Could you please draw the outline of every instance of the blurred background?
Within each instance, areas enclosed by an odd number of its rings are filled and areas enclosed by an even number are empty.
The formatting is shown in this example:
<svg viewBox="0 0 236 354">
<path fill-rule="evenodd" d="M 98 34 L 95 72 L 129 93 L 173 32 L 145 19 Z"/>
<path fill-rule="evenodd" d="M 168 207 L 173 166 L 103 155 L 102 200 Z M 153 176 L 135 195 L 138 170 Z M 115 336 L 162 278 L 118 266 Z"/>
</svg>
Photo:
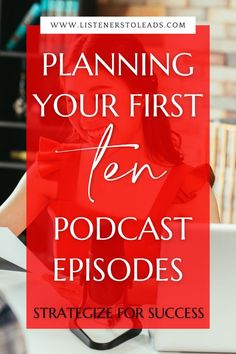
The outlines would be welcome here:
<svg viewBox="0 0 236 354">
<path fill-rule="evenodd" d="M 236 223 L 236 0 L 84 0 L 49 0 L 45 1 L 21 0 L 0 0 L 0 176 L 1 180 L 0 203 L 5 200 L 17 183 L 25 170 L 26 149 L 25 142 L 25 41 L 26 24 L 38 24 L 40 14 L 54 16 L 71 16 L 75 15 L 86 16 L 184 16 L 196 16 L 198 24 L 210 24 L 211 30 L 211 164 L 216 176 L 214 188 L 221 215 L 222 222 L 229 223 Z"/>
</svg>

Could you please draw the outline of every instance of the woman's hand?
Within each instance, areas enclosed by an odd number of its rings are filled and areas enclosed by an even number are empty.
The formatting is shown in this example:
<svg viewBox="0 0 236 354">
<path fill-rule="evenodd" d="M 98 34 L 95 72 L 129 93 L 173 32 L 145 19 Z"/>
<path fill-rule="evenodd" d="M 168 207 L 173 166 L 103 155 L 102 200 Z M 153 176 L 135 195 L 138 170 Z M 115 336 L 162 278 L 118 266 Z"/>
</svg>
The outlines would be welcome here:
<svg viewBox="0 0 236 354">
<path fill-rule="evenodd" d="M 26 175 L 24 175 L 18 184 L 15 189 L 9 197 L 4 203 L 4 204 L 0 206 L 0 227 L 8 227 L 12 232 L 18 236 L 26 227 Z"/>
<path fill-rule="evenodd" d="M 12 193 L 9 197 L 0 207 L 0 227 L 6 227 L 10 229 L 18 237 L 25 229 L 28 223 L 29 225 L 45 207 L 48 203 L 48 198 L 41 192 L 39 188 L 34 188 L 34 194 L 32 199 L 34 203 L 31 203 L 30 218 L 32 219 L 27 219 L 26 206 L 27 201 L 26 194 L 27 183 L 26 182 L 26 174 L 24 174 L 20 181 Z M 40 186 L 40 178 L 37 167 L 36 165 L 33 165 L 27 173 L 27 179 L 32 178 L 36 186 Z"/>
</svg>

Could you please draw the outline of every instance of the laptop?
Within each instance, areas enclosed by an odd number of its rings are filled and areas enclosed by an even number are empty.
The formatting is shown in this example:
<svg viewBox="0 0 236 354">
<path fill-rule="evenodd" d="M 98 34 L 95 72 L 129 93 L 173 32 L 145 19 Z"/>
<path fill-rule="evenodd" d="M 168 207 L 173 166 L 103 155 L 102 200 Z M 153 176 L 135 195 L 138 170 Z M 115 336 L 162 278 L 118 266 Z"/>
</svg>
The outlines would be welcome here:
<svg viewBox="0 0 236 354">
<path fill-rule="evenodd" d="M 151 334 L 153 338 L 155 348 L 159 351 L 180 352 L 225 352 L 236 353 L 236 224 L 232 225 L 222 224 L 211 224 L 211 262 L 210 260 L 211 267 L 210 274 L 211 278 L 210 283 L 210 303 L 211 307 L 210 320 L 210 329 L 173 329 L 151 330 Z"/>
</svg>

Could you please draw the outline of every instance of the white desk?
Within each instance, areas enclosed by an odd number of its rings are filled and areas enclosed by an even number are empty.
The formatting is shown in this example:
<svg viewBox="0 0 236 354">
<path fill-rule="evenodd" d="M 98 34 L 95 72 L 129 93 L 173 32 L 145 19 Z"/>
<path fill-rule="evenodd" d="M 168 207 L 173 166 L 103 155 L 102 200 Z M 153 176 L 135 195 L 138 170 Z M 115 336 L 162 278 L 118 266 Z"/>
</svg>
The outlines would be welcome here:
<svg viewBox="0 0 236 354">
<path fill-rule="evenodd" d="M 26 329 L 25 322 L 25 310 L 26 306 L 25 299 L 26 299 L 25 292 L 25 273 L 0 270 L 0 290 L 7 298 L 9 304 L 22 324 L 24 334 L 27 348 L 27 354 L 89 354 L 99 352 L 88 348 L 68 330 L 34 330 Z M 126 352 L 130 354 L 157 354 L 152 348 L 147 332 L 143 332 L 145 333 L 133 339 L 114 349 L 105 351 L 108 354 L 114 354 Z"/>
<path fill-rule="evenodd" d="M 95 353 L 97 352 L 87 347 L 73 334 L 68 330 L 35 330 L 26 329 L 26 274 L 23 272 L 0 270 L 0 292 L 3 292 L 9 304 L 19 320 L 21 324 L 27 348 L 27 354 L 80 354 Z M 7 228 L 0 228 L 0 256 L 17 265 L 23 268 L 26 268 L 26 248 Z M 142 334 L 118 347 L 111 350 L 106 350 L 106 354 L 127 352 L 130 354 L 156 354 L 156 351 L 152 348 L 147 331 L 144 331 Z"/>
<path fill-rule="evenodd" d="M 25 292 L 26 284 L 25 273 L 13 271 L 0 270 L 0 289 L 5 295 L 11 307 L 21 323 L 25 338 L 26 344 L 28 350 L 27 354 L 79 354 L 96 353 L 96 351 L 88 348 L 68 330 L 27 330 L 25 324 L 25 318 L 26 306 L 25 302 L 26 296 Z M 25 264 L 26 252 L 25 248 L 16 237 L 4 228 L 0 228 L 1 237 L 0 238 L 0 256 L 24 268 Z M 141 335 L 125 343 L 118 347 L 104 352 L 108 354 L 127 352 L 130 354 L 157 354 L 150 342 L 147 331 L 144 331 Z M 227 288 L 227 286 L 222 286 L 227 279 L 223 278 L 218 281 L 222 289 Z M 231 248 L 232 255 L 231 257 L 227 256 L 229 260 L 234 260 L 234 248 Z M 232 266 L 227 266 L 227 269 L 232 269 Z M 236 316 L 232 316 L 232 320 L 234 320 Z M 235 296 L 232 292 L 231 296 Z M 230 326 L 234 329 L 234 325 Z M 171 354 L 167 352 L 164 354 Z M 175 354 L 181 354 L 176 352 L 175 352 Z M 216 260 L 218 263 L 218 258 Z"/>
</svg>

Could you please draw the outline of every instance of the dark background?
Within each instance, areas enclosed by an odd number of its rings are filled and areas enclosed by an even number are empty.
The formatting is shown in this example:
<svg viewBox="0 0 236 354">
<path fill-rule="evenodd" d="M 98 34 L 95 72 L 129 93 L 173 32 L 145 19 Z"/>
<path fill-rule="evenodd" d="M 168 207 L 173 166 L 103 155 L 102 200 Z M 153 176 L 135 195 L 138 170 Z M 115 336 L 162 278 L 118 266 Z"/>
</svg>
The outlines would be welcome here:
<svg viewBox="0 0 236 354">
<path fill-rule="evenodd" d="M 0 177 L 1 181 L 0 196 L 0 204 L 2 204 L 12 191 L 23 174 L 25 170 L 25 162 L 23 157 L 12 157 L 12 151 L 18 152 L 22 155 L 26 149 L 25 116 L 18 117 L 13 110 L 13 104 L 19 95 L 19 86 L 20 74 L 24 71 L 25 61 L 25 39 L 21 41 L 17 48 L 17 51 L 9 52 L 5 50 L 7 42 L 14 32 L 20 22 L 32 4 L 33 0 L 0 0 Z M 80 0 L 80 16 L 87 15 L 91 16 L 96 15 L 96 0 Z"/>
<path fill-rule="evenodd" d="M 25 114 L 17 116 L 13 108 L 13 104 L 19 96 L 19 84 L 22 73 L 25 73 L 26 57 L 26 38 L 22 39 L 15 51 L 6 51 L 6 44 L 12 36 L 22 19 L 34 2 L 41 2 L 38 0 L 34 1 L 30 0 L 0 0 L 0 179 L 1 183 L 0 192 L 0 205 L 5 201 L 14 189 L 25 172 L 26 166 L 25 156 L 26 146 L 26 119 Z M 79 0 L 79 16 L 96 16 L 96 0 Z M 49 226 L 45 224 L 41 232 L 45 235 L 42 239 L 41 257 L 47 253 L 50 246 L 45 233 Z M 26 242 L 25 232 L 21 236 L 22 242 Z M 4 263 L 7 269 L 13 267 Z M 40 217 L 38 222 L 40 227 Z M 34 23 L 38 25 L 39 21 Z"/>
</svg>

